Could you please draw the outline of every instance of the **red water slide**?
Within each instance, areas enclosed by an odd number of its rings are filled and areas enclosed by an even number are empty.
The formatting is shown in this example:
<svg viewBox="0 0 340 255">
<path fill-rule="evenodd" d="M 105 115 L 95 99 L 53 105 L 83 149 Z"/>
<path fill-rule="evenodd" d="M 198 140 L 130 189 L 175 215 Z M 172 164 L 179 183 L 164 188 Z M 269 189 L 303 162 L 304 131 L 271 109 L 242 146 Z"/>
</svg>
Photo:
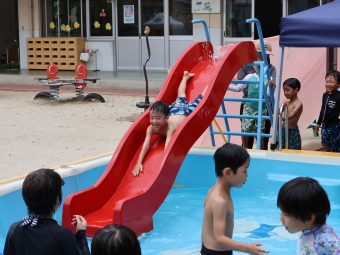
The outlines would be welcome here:
<svg viewBox="0 0 340 255">
<path fill-rule="evenodd" d="M 185 69 L 196 74 L 188 83 L 186 94 L 189 101 L 193 100 L 207 85 L 208 88 L 204 97 L 198 106 L 185 120 L 176 131 L 166 149 L 164 150 L 165 139 L 157 135 L 153 136 L 149 151 L 143 162 L 143 171 L 138 177 L 134 177 L 131 173 L 136 162 L 144 140 L 146 129 L 149 124 L 149 109 L 145 112 L 134 122 L 120 142 L 107 168 L 101 177 L 92 187 L 68 196 L 64 203 L 63 209 L 62 224 L 72 229 L 71 222 L 72 215 L 77 214 L 83 215 L 88 223 L 88 235 L 93 236 L 97 230 L 108 224 L 115 223 L 127 225 L 139 234 L 153 230 L 153 215 L 160 206 L 170 191 L 183 160 L 194 143 L 207 128 L 214 118 L 219 109 L 229 84 L 238 70 L 244 64 L 256 60 L 254 44 L 250 42 L 244 42 L 224 47 L 223 54 L 219 59 L 213 59 L 213 48 L 209 42 L 194 43 L 185 50 L 171 70 L 156 100 L 162 100 L 171 104 L 177 96 L 177 90 Z"/>
</svg>

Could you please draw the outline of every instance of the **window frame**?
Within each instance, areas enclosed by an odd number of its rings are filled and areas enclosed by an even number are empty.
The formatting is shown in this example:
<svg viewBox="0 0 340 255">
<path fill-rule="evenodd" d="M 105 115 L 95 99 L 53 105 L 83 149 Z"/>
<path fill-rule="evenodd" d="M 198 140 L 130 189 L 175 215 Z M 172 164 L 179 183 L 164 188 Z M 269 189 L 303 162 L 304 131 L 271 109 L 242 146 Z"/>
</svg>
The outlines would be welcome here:
<svg viewBox="0 0 340 255">
<path fill-rule="evenodd" d="M 86 21 L 87 31 L 87 36 L 86 38 L 90 41 L 115 41 L 116 37 L 116 11 L 115 4 L 116 0 L 112 0 L 112 36 L 92 36 L 91 33 L 90 9 L 90 5 L 89 1 L 91 0 L 86 0 L 86 13 L 87 17 Z"/>
</svg>

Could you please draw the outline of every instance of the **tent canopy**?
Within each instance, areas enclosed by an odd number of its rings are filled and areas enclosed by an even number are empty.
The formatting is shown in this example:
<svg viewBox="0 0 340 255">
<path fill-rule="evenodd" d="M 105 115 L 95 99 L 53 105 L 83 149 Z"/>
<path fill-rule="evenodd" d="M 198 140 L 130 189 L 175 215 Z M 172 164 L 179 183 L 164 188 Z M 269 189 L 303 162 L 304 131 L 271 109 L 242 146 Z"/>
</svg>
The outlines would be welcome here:
<svg viewBox="0 0 340 255">
<path fill-rule="evenodd" d="M 340 47 L 340 0 L 336 0 L 330 3 L 291 15 L 281 18 L 280 35 L 280 47 Z"/>
</svg>

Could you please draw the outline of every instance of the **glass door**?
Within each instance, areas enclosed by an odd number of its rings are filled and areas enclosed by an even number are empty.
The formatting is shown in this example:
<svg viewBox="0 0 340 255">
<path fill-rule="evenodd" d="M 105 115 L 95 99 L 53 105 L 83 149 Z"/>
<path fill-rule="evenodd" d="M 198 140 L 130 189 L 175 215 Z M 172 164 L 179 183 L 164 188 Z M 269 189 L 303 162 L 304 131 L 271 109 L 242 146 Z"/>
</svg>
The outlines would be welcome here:
<svg viewBox="0 0 340 255">
<path fill-rule="evenodd" d="M 121 1 L 117 0 L 117 21 L 117 69 L 140 69 L 141 65 L 141 43 L 140 36 L 141 32 L 139 24 L 140 24 L 140 0 L 125 0 Z"/>
<path fill-rule="evenodd" d="M 253 40 L 254 32 L 254 25 L 246 23 L 246 19 L 254 17 L 254 0 L 225 0 L 225 5 L 224 21 L 223 30 L 224 44 L 228 44 L 243 41 Z"/>
<path fill-rule="evenodd" d="M 148 56 L 146 42 L 144 32 L 146 26 L 150 27 L 149 41 L 151 53 L 151 57 L 147 68 L 164 70 L 165 64 L 164 23 L 164 10 L 163 1 L 142 0 L 117 0 L 117 69 L 141 69 Z"/>
</svg>

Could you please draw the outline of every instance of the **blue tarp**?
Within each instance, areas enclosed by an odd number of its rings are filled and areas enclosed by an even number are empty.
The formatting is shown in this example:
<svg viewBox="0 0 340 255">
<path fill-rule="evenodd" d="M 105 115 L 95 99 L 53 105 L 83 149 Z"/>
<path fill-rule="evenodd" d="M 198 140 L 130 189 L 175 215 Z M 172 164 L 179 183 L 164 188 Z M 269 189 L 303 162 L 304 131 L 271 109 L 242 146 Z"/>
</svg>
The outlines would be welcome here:
<svg viewBox="0 0 340 255">
<path fill-rule="evenodd" d="M 281 19 L 280 34 L 280 47 L 340 47 L 340 0 L 336 0 L 336 1 L 300 12 L 295 14 L 284 17 Z"/>
</svg>

